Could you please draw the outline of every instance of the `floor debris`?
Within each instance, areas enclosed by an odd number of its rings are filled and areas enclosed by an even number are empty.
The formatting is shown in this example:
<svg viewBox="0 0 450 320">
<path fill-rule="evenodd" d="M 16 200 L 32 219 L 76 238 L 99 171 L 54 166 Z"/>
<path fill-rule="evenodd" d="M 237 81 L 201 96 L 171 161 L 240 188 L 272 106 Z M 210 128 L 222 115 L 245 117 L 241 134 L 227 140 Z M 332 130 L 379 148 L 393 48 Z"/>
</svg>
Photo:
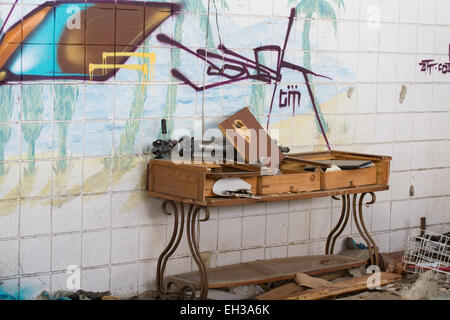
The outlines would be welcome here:
<svg viewBox="0 0 450 320">
<path fill-rule="evenodd" d="M 82 290 L 75 291 L 67 291 L 59 290 L 52 294 L 46 291 L 41 292 L 34 300 L 102 300 L 103 297 L 112 295 L 109 291 L 103 292 L 90 292 Z"/>
<path fill-rule="evenodd" d="M 281 298 L 279 297 L 283 297 L 290 296 L 296 293 L 299 293 L 305 289 L 301 287 L 294 282 L 290 282 L 285 284 L 271 290 L 255 298 L 258 300 L 276 300 Z"/>
<path fill-rule="evenodd" d="M 432 279 L 432 271 L 427 271 L 419 276 L 416 282 L 407 290 L 401 293 L 402 298 L 409 300 L 419 300 L 423 299 L 434 300 L 438 295 L 438 286 Z"/>
<path fill-rule="evenodd" d="M 230 288 L 229 292 L 236 295 L 245 297 L 250 298 L 252 298 L 263 293 L 265 291 L 258 285 L 248 285 L 246 286 L 239 286 Z"/>
</svg>

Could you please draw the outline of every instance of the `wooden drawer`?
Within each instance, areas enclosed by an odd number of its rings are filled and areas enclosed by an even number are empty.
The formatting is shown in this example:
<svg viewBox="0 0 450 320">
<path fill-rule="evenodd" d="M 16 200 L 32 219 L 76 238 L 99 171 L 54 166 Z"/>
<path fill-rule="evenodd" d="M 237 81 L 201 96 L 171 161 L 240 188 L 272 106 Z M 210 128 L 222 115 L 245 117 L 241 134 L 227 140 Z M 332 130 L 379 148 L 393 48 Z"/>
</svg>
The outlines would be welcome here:
<svg viewBox="0 0 450 320">
<path fill-rule="evenodd" d="M 301 153 L 289 155 L 290 158 L 304 161 L 308 161 L 312 163 L 319 160 L 365 160 L 373 162 L 373 167 L 329 172 L 322 168 L 321 179 L 321 190 L 328 190 L 373 185 L 388 185 L 390 172 L 390 162 L 392 158 L 388 156 L 382 156 L 341 151 L 324 151 L 320 152 Z"/>
<path fill-rule="evenodd" d="M 149 165 L 149 180 L 148 187 L 149 191 L 163 194 L 173 196 L 201 201 L 205 200 L 204 182 L 205 178 L 205 172 L 194 167 L 188 168 L 183 165 L 178 165 L 171 164 L 169 160 L 165 162 L 152 160 Z"/>
<path fill-rule="evenodd" d="M 250 166 L 240 164 L 223 166 L 219 165 L 197 164 L 196 163 L 188 164 L 176 163 L 170 160 L 159 160 L 153 159 L 149 161 L 148 180 L 148 191 L 158 193 L 164 195 L 199 201 L 205 201 L 205 198 L 217 196 L 212 193 L 212 187 L 216 181 L 222 178 L 233 177 L 237 177 L 242 179 L 249 183 L 254 194 L 257 194 L 258 174 L 254 171 L 246 171 L 246 169 L 251 170 L 257 170 Z"/>
<path fill-rule="evenodd" d="M 270 176 L 262 176 L 258 177 L 258 191 L 257 193 L 262 195 L 269 194 L 274 194 L 285 193 L 290 192 L 295 193 L 320 190 L 321 187 L 320 172 L 302 172 L 300 173 L 289 173 L 280 175 Z"/>
<path fill-rule="evenodd" d="M 321 189 L 324 190 L 338 189 L 342 188 L 355 187 L 376 184 L 377 180 L 377 170 L 375 166 L 370 168 L 366 168 L 353 170 L 347 170 L 331 172 L 325 172 L 321 173 Z"/>
</svg>

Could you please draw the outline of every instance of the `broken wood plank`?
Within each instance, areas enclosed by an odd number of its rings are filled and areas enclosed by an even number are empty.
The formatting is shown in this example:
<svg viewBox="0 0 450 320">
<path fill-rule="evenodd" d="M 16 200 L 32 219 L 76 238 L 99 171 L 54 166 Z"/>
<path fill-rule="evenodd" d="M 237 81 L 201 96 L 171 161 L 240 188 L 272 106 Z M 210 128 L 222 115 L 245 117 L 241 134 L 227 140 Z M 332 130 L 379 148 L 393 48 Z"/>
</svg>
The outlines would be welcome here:
<svg viewBox="0 0 450 320">
<path fill-rule="evenodd" d="M 305 290 L 305 289 L 299 286 L 294 282 L 290 282 L 290 283 L 285 284 L 278 287 L 274 289 L 268 291 L 256 297 L 255 299 L 260 300 L 279 300 L 292 295 L 299 294 L 303 291 Z"/>
<path fill-rule="evenodd" d="M 296 281 L 297 285 L 306 287 L 311 288 L 325 287 L 331 285 L 331 282 L 328 281 L 324 279 L 312 277 L 304 273 L 297 273 L 295 279 L 295 283 Z"/>
<path fill-rule="evenodd" d="M 325 299 L 338 296 L 344 294 L 356 292 L 361 291 L 368 289 L 367 284 L 367 279 L 373 275 L 371 274 L 368 275 L 338 282 L 325 286 L 313 289 L 306 290 L 299 294 L 294 294 L 286 298 L 292 300 L 316 300 Z M 380 275 L 380 286 L 385 285 L 399 280 L 402 278 L 400 275 L 382 272 Z"/>
<path fill-rule="evenodd" d="M 300 294 L 301 292 L 306 290 L 307 288 L 300 286 L 294 282 L 290 282 L 268 291 L 261 295 L 256 297 L 255 299 L 260 300 L 281 300 L 286 299 L 286 297 L 292 296 L 296 294 Z M 347 270 L 340 270 L 337 271 L 320 275 L 319 277 L 313 279 L 319 279 L 328 280 L 328 282 L 337 278 L 342 277 L 347 274 Z"/>
<path fill-rule="evenodd" d="M 328 281 L 332 281 L 338 278 L 344 277 L 349 272 L 346 270 L 341 270 L 333 272 L 321 275 L 320 274 L 320 278 Z"/>
</svg>

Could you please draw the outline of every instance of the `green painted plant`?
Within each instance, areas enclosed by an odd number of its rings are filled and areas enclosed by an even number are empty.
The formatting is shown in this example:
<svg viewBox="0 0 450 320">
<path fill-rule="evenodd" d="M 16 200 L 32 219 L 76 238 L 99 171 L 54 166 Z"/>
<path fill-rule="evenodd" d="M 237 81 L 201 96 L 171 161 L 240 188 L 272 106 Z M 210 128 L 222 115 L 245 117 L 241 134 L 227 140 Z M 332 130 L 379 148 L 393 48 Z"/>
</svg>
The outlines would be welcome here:
<svg viewBox="0 0 450 320">
<path fill-rule="evenodd" d="M 311 45 L 310 40 L 311 24 L 314 14 L 316 14 L 318 18 L 325 19 L 330 19 L 334 29 L 335 35 L 336 37 L 337 30 L 336 13 L 331 3 L 335 3 L 338 7 L 343 6 L 345 10 L 344 0 L 289 0 L 288 4 L 291 8 L 295 4 L 297 15 L 304 14 L 306 19 L 304 23 L 304 27 L 302 35 L 302 48 L 304 52 L 304 56 L 303 60 L 305 68 L 312 70 L 311 61 Z M 324 120 L 320 106 L 317 102 L 317 109 L 320 121 L 322 122 L 325 132 L 329 132 L 329 126 Z M 311 87 L 313 92 L 314 100 L 317 101 L 315 91 L 315 87 L 311 82 Z M 320 124 L 316 118 L 316 126 L 319 131 L 320 129 Z M 311 75 L 308 75 L 309 81 L 313 80 Z"/>
<path fill-rule="evenodd" d="M 175 113 L 176 109 L 176 103 L 178 84 L 169 84 L 166 96 L 166 106 L 164 112 L 164 117 L 169 119 L 167 126 L 168 136 L 171 137 L 173 130 L 173 120 L 171 119 Z M 200 29 L 206 31 L 207 43 L 207 48 L 215 51 L 215 46 L 208 14 L 199 14 L 200 24 Z M 200 12 L 207 12 L 207 8 L 205 8 L 201 0 L 186 0 L 181 2 L 187 11 Z M 184 14 L 178 14 L 175 20 L 174 35 L 174 39 L 182 44 L 182 37 L 184 18 Z M 171 48 L 171 69 L 179 69 L 181 62 L 181 54 L 180 49 Z M 216 0 L 219 2 L 223 9 L 228 10 L 228 6 L 225 0 Z M 175 80 L 171 75 L 171 81 L 174 82 Z M 158 138 L 162 138 L 161 132 Z"/>
<path fill-rule="evenodd" d="M 265 98 L 266 94 L 266 85 L 258 81 L 254 81 L 257 83 L 252 84 L 251 88 L 250 105 L 251 110 L 254 116 L 261 122 L 266 112 Z M 259 53 L 258 58 L 259 62 L 263 65 L 265 65 L 264 55 L 260 54 Z"/>
<path fill-rule="evenodd" d="M 42 120 L 42 118 L 44 107 L 43 90 L 44 90 L 43 86 L 35 85 L 23 85 L 22 90 L 23 108 L 22 106 L 23 120 L 30 121 Z M 28 169 L 25 169 L 25 175 L 31 175 L 35 173 L 35 144 L 41 133 L 42 129 L 42 124 L 33 122 L 33 123 L 22 124 L 22 130 L 23 136 L 28 145 L 28 155 L 27 159 L 32 161 L 28 163 Z"/>
<path fill-rule="evenodd" d="M 176 109 L 176 103 L 178 84 L 169 84 L 166 96 L 166 105 L 164 111 L 164 118 L 169 119 L 167 126 L 168 136 L 171 137 L 173 130 L 173 120 L 171 119 L 175 113 Z M 183 25 L 185 15 L 181 14 L 176 17 L 175 23 L 174 38 L 176 41 L 181 42 Z M 180 49 L 171 48 L 171 67 L 177 69 L 181 66 L 181 54 Z M 171 82 L 176 81 L 171 75 Z M 160 138 L 162 138 L 162 134 L 160 132 Z"/>
<path fill-rule="evenodd" d="M 76 108 L 79 92 L 78 86 L 72 85 L 55 85 L 54 108 L 54 119 L 57 121 L 66 121 L 64 122 L 57 122 L 59 143 L 58 154 L 59 158 L 67 158 L 67 134 L 70 123 L 69 121 L 72 120 L 73 114 Z M 66 172 L 69 166 L 67 159 L 62 159 L 57 161 L 56 165 L 55 172 Z"/>
<path fill-rule="evenodd" d="M 199 18 L 200 20 L 200 30 L 206 30 L 207 34 L 207 47 L 215 52 L 216 47 L 212 33 L 212 29 L 210 23 L 208 14 L 200 14 Z M 195 10 L 197 6 L 200 13 L 209 11 L 204 6 L 202 0 L 187 0 L 188 8 Z M 224 10 L 229 10 L 229 8 L 226 0 L 218 0 L 217 1 Z M 212 0 L 211 5 L 214 8 L 210 8 L 210 11 L 215 10 L 217 6 L 216 0 L 213 0 Z"/>
<path fill-rule="evenodd" d="M 147 84 L 138 84 L 134 87 L 133 94 L 133 98 L 130 109 L 129 118 L 126 122 L 125 127 L 125 131 L 121 134 L 119 144 L 117 150 L 117 155 L 128 155 L 132 154 L 136 141 L 137 136 L 139 132 L 140 124 L 144 109 L 144 103 L 147 97 Z M 128 169 L 132 162 L 130 158 L 122 158 L 119 162 L 119 166 L 124 169 Z M 141 82 L 145 81 L 143 73 L 138 71 L 138 81 Z M 147 58 L 139 57 L 139 64 L 149 63 Z"/>
<path fill-rule="evenodd" d="M 14 97 L 11 86 L 5 86 L 0 86 L 0 122 L 6 122 L 11 121 L 13 109 L 14 101 Z M 5 144 L 6 145 L 10 139 L 11 135 L 11 125 L 2 123 L 0 126 L 0 176 L 4 176 L 6 174 L 5 170 L 4 159 Z"/>
</svg>

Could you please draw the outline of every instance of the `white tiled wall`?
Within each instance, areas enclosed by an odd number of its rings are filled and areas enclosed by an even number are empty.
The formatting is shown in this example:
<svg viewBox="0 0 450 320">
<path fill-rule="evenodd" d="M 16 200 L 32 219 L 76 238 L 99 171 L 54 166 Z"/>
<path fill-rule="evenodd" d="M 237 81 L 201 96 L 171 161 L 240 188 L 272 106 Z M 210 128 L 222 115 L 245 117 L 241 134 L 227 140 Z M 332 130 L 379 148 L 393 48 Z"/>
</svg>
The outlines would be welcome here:
<svg viewBox="0 0 450 320">
<path fill-rule="evenodd" d="M 333 36 L 329 21 L 314 18 L 312 33 L 313 60 L 324 54 L 334 56 L 338 63 L 354 69 L 353 79 L 335 77 L 336 85 L 343 88 L 355 87 L 354 93 L 344 108 L 338 101 L 326 118 L 344 117 L 349 125 L 349 132 L 332 144 L 334 148 L 393 156 L 389 191 L 377 193 L 377 203 L 370 208 L 365 208 L 365 221 L 382 252 L 403 250 L 409 229 L 419 226 L 420 217 L 426 217 L 430 228 L 438 232 L 448 232 L 450 227 L 450 74 L 426 74 L 419 71 L 418 62 L 426 57 L 448 62 L 448 46 L 450 42 L 449 0 L 345 0 L 345 9 L 337 9 L 337 36 Z M 156 260 L 170 239 L 173 226 L 172 217 L 161 213 L 161 200 L 147 198 L 141 178 L 145 173 L 145 159 L 140 158 L 139 167 L 119 181 L 113 173 L 105 177 L 106 183 L 68 192 L 59 191 L 54 180 L 52 193 L 38 194 L 22 185 L 16 194 L 9 193 L 10 198 L 0 201 L 9 214 L 0 213 L 0 287 L 9 292 L 21 292 L 23 297 L 30 297 L 42 290 L 66 289 L 66 268 L 70 265 L 81 266 L 81 289 L 99 291 L 110 290 L 115 294 L 135 294 L 155 287 Z M 326 237 L 339 218 L 341 202 L 327 198 L 227 207 L 211 210 L 211 220 L 200 224 L 200 251 L 211 251 L 211 267 L 262 259 L 323 253 Z M 286 0 L 232 0 L 225 16 L 244 21 L 258 19 L 281 23 L 283 32 L 289 11 Z M 167 275 L 197 270 L 184 241 L 167 265 Z M 73 164 L 80 167 L 80 173 L 71 178 L 83 185 L 95 173 L 89 163 L 99 162 L 98 158 L 85 158 Z M 337 251 L 342 247 L 342 239 L 349 235 L 362 242 L 354 223 L 350 222 L 336 245 Z M 51 161 L 41 161 L 38 182 L 51 176 Z M 380 20 L 379 28 L 368 28 L 367 24 L 378 11 Z M 295 38 L 300 39 L 304 17 L 297 20 Z M 398 102 L 402 85 L 407 87 L 404 103 Z M 211 117 L 203 120 L 216 124 L 218 119 Z M 234 41 L 227 37 L 225 29 L 224 41 Z M 137 205 L 130 206 L 130 201 L 136 201 Z M 411 185 L 415 195 L 410 196 Z M 131 209 L 123 211 L 128 205 Z"/>
</svg>

